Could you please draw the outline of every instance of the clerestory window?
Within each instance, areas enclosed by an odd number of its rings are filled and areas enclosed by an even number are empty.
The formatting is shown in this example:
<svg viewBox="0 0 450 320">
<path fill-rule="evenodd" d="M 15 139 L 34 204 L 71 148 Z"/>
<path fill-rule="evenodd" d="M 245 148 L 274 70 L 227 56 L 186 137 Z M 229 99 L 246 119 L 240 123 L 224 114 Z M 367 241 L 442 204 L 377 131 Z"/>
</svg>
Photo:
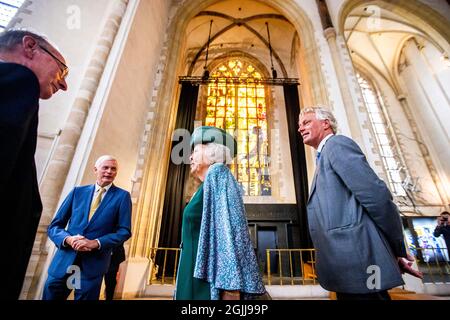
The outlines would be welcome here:
<svg viewBox="0 0 450 320">
<path fill-rule="evenodd" d="M 376 90 L 371 83 L 360 74 L 358 72 L 357 76 L 359 84 L 361 88 L 365 104 L 376 139 L 378 147 L 389 181 L 392 193 L 396 196 L 407 196 L 402 186 L 402 180 L 400 172 L 401 167 L 397 158 L 392 138 L 388 129 L 387 122 L 382 109 L 382 103 L 378 95 Z"/>
</svg>

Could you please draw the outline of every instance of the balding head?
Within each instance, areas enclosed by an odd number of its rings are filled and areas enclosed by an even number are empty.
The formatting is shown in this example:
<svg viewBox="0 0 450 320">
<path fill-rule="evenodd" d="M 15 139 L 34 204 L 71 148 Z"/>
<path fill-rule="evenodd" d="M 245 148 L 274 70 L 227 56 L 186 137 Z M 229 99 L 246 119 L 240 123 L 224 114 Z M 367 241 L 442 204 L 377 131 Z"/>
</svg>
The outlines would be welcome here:
<svg viewBox="0 0 450 320">
<path fill-rule="evenodd" d="M 68 70 L 65 60 L 59 51 L 51 44 L 47 38 L 34 32 L 23 30 L 6 30 L 0 34 L 0 59 L 6 62 L 20 64 L 30 69 L 36 76 L 39 82 L 41 99 L 48 99 L 59 90 L 67 90 L 67 84 L 65 80 Z"/>
</svg>

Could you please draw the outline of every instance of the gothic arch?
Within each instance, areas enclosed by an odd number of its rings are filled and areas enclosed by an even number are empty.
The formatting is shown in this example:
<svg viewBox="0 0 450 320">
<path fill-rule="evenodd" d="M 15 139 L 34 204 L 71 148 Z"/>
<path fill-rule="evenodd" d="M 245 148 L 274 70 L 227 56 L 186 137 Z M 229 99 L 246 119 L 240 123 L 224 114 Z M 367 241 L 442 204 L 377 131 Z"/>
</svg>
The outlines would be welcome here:
<svg viewBox="0 0 450 320">
<path fill-rule="evenodd" d="M 356 8 L 360 6 L 375 5 L 388 10 L 396 14 L 409 20 L 414 20 L 414 24 L 418 29 L 422 30 L 438 43 L 441 48 L 448 49 L 450 41 L 450 30 L 448 27 L 448 21 L 440 14 L 428 6 L 417 1 L 403 0 L 388 1 L 382 0 L 371 1 L 359 0 L 348 0 L 341 8 L 338 17 L 338 32 L 343 35 L 344 29 L 345 21 L 351 12 Z"/>
<path fill-rule="evenodd" d="M 223 62 L 232 58 L 238 58 L 247 62 L 248 62 L 262 72 L 264 78 L 270 78 L 270 73 L 267 68 L 259 59 L 248 53 L 244 52 L 240 50 L 235 50 L 225 53 L 227 54 L 222 54 L 212 58 L 210 63 L 208 63 L 207 70 L 214 70 L 217 66 Z M 203 70 L 202 66 L 197 66 L 197 68 L 193 69 L 192 75 L 200 75 Z"/>
<path fill-rule="evenodd" d="M 186 59 L 187 36 L 185 31 L 193 18 L 210 6 L 220 1 L 218 0 L 184 0 L 171 15 L 164 45 L 164 52 L 159 67 L 159 86 L 156 92 L 155 101 L 155 110 L 151 135 L 147 145 L 150 150 L 155 148 L 161 151 L 157 155 L 147 154 L 143 160 L 143 175 L 137 203 L 137 220 L 146 225 L 145 230 L 141 230 L 133 237 L 130 249 L 131 257 L 148 257 L 149 248 L 156 245 L 159 237 L 167 172 L 170 154 L 171 134 L 175 125 L 179 89 L 177 76 L 184 75 L 187 70 Z M 301 40 L 302 69 L 301 76 L 303 82 L 309 82 L 306 86 L 300 87 L 300 91 L 305 90 L 302 95 L 308 98 L 302 102 L 309 104 L 326 103 L 328 98 L 325 80 L 322 73 L 320 56 L 314 28 L 312 22 L 303 9 L 293 0 L 272 0 L 270 6 L 288 19 L 294 27 Z M 268 4 L 261 0 L 253 0 L 257 2 Z"/>
<path fill-rule="evenodd" d="M 270 18 L 283 20 L 287 20 L 284 16 L 275 14 L 262 14 L 249 17 L 242 19 L 237 19 L 227 15 L 220 13 L 212 11 L 202 11 L 196 16 L 204 15 L 219 16 L 230 21 L 229 25 L 222 29 L 211 37 L 210 42 L 212 42 L 221 35 L 234 28 L 238 26 L 243 26 L 256 36 L 269 50 L 270 46 L 268 41 L 263 37 L 261 36 L 259 32 L 247 24 L 247 22 L 258 19 L 266 18 Z M 202 53 L 206 50 L 208 43 L 204 43 L 202 47 L 198 51 L 190 65 L 188 72 L 189 77 L 191 75 Z M 283 74 L 283 77 L 288 78 L 287 72 L 281 59 L 275 49 L 273 49 L 273 55 L 279 66 Z"/>
<path fill-rule="evenodd" d="M 320 67 L 321 64 L 319 55 L 319 51 L 315 37 L 315 31 L 312 23 L 310 19 L 303 9 L 292 0 L 275 0 L 269 5 L 281 13 L 294 27 L 299 35 L 301 48 L 304 53 L 304 64 L 308 72 L 301 77 L 303 81 L 308 81 L 311 88 L 315 88 L 310 95 L 313 101 L 307 101 L 312 104 L 317 103 L 323 103 L 327 101 L 327 95 L 325 83 Z M 184 70 L 185 66 L 179 64 L 182 62 L 176 57 L 180 57 L 183 53 L 182 51 L 185 45 L 185 34 L 178 30 L 186 30 L 190 21 L 200 13 L 210 6 L 220 1 L 217 0 L 204 0 L 199 6 L 198 1 L 186 0 L 178 9 L 174 15 L 168 31 L 168 39 L 172 39 L 168 45 L 169 57 L 167 63 L 166 74 L 182 74 L 176 71 Z M 167 86 L 171 81 L 174 86 L 176 79 L 166 79 Z M 254 1 L 263 3 L 267 5 L 266 1 L 255 0 Z M 178 62 L 178 66 L 175 62 Z"/>
</svg>

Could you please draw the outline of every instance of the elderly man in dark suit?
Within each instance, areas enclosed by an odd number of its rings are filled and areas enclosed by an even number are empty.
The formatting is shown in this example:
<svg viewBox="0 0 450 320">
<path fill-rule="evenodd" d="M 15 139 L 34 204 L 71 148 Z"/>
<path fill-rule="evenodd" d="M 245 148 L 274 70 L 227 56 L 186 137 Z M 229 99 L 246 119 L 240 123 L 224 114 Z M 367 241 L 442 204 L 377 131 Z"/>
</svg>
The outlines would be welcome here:
<svg viewBox="0 0 450 320">
<path fill-rule="evenodd" d="M 95 184 L 74 188 L 66 198 L 48 228 L 49 238 L 54 242 L 58 249 L 50 265 L 43 295 L 43 300 L 65 300 L 74 288 L 76 300 L 98 300 L 103 277 L 108 270 L 111 259 L 111 253 L 114 248 L 123 244 L 131 235 L 131 200 L 129 192 L 113 185 L 118 169 L 117 161 L 113 157 L 106 155 L 101 157 L 96 161 L 94 171 L 97 179 Z"/>
<path fill-rule="evenodd" d="M 0 165 L 2 169 L 0 173 L 0 202 L 2 206 L 2 236 L 9 244 L 2 248 L 2 262 L 0 266 L 1 282 L 0 299 L 18 299 L 31 253 L 42 209 L 37 180 L 34 157 L 36 146 L 38 121 L 39 99 L 48 99 L 59 90 L 67 90 L 67 85 L 65 79 L 68 69 L 61 54 L 43 37 L 31 32 L 20 30 L 11 30 L 0 33 Z"/>
<path fill-rule="evenodd" d="M 336 292 L 338 300 L 351 299 L 358 299 L 390 300 L 388 289 L 404 284 L 401 273 L 406 272 L 418 277 L 423 276 L 411 267 L 414 258 L 407 253 L 404 243 L 403 232 L 399 212 L 386 185 L 370 167 L 363 153 L 354 141 L 342 135 L 336 135 L 337 125 L 333 114 L 324 107 L 306 108 L 301 112 L 299 120 L 299 131 L 303 138 L 304 143 L 317 149 L 317 160 L 316 169 L 307 206 L 309 229 L 314 245 L 317 250 L 316 261 L 319 282 L 325 289 Z"/>
</svg>

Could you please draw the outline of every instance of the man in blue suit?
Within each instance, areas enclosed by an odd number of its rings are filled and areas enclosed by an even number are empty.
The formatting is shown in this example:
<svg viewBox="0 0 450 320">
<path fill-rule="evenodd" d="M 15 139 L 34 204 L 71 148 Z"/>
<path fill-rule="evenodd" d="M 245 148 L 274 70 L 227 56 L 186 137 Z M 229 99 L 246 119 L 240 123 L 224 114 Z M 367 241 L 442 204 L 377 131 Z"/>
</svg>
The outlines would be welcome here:
<svg viewBox="0 0 450 320">
<path fill-rule="evenodd" d="M 363 153 L 354 141 L 342 135 L 336 135 L 337 123 L 332 113 L 323 107 L 306 108 L 301 112 L 299 120 L 299 131 L 305 144 L 317 149 L 316 169 L 307 206 L 309 230 L 316 252 L 316 264 L 319 283 L 327 290 L 336 292 L 337 300 L 390 300 L 387 290 L 403 284 L 402 273 L 406 272 L 418 277 L 422 277 L 421 273 L 411 268 L 414 258 L 407 253 L 404 243 L 403 232 L 399 212 L 386 185 L 370 167 Z"/>
<path fill-rule="evenodd" d="M 103 276 L 108 270 L 112 250 L 131 237 L 131 200 L 129 192 L 113 185 L 118 169 L 117 161 L 113 157 L 105 155 L 99 158 L 96 162 L 94 170 L 97 179 L 96 184 L 74 188 L 64 201 L 48 228 L 48 235 L 58 248 L 49 268 L 43 295 L 43 300 L 66 300 L 73 288 L 75 290 L 75 300 L 98 300 Z"/>
</svg>

